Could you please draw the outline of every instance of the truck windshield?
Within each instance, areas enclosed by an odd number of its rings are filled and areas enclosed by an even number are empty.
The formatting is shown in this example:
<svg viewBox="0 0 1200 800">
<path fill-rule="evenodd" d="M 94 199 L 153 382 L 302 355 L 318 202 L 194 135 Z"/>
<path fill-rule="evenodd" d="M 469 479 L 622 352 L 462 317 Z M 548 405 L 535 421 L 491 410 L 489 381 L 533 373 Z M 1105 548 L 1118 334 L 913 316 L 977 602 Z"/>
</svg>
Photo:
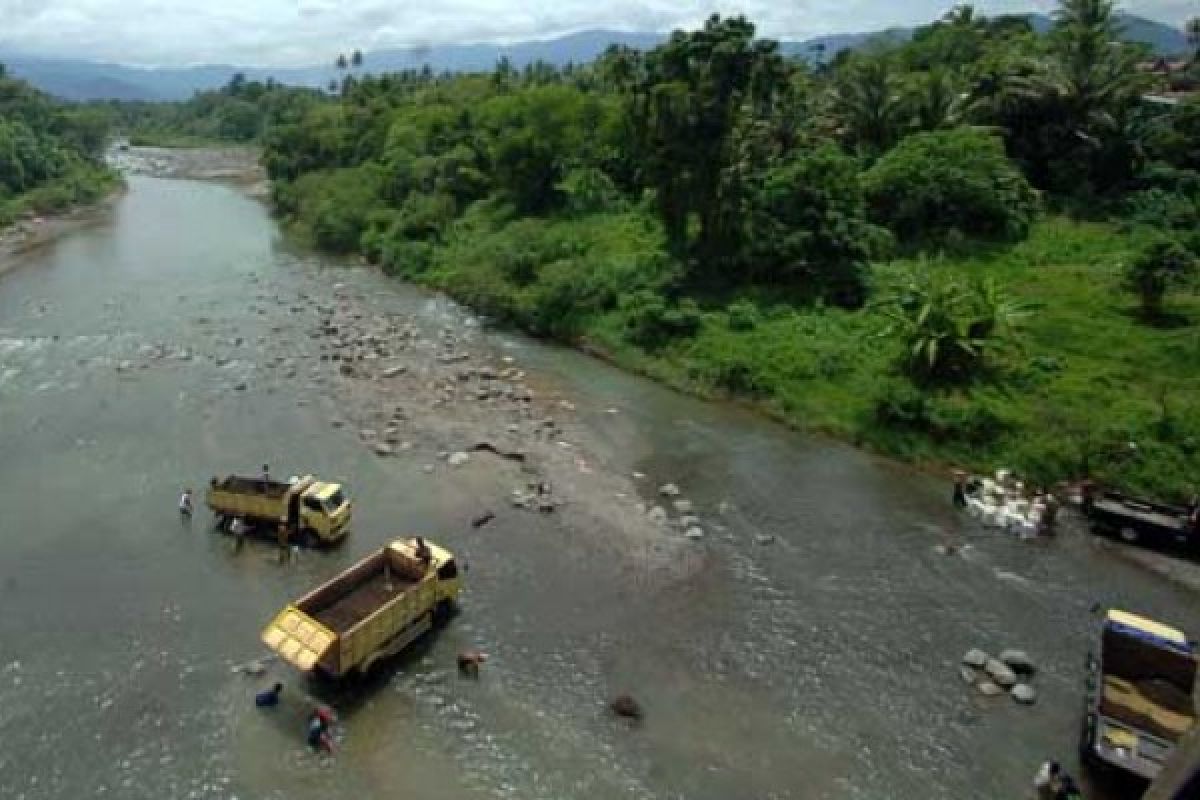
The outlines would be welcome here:
<svg viewBox="0 0 1200 800">
<path fill-rule="evenodd" d="M 328 512 L 336 512 L 344 504 L 345 500 L 344 496 L 341 490 L 338 490 L 324 499 L 324 504 Z"/>
</svg>

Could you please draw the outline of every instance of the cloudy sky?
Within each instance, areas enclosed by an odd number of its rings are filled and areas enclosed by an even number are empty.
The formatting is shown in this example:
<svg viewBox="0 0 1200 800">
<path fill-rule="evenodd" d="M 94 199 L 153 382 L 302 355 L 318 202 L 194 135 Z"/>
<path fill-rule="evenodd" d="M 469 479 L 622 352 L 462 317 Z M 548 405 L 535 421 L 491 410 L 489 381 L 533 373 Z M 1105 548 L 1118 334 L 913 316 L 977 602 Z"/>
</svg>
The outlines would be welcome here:
<svg viewBox="0 0 1200 800">
<path fill-rule="evenodd" d="M 244 65 L 299 65 L 326 61 L 329 53 L 360 47 L 363 51 L 454 42 L 505 41 L 545 37 L 590 28 L 654 31 L 695 24 L 712 12 L 747 14 L 766 36 L 801 39 L 820 33 L 860 31 L 927 21 L 945 11 L 955 0 L 743 0 L 732 2 L 706 2 L 695 0 L 365 0 L 0 0 L 0 50 L 141 64 L 234 63 Z M 1176 25 L 1197 12 L 1198 0 L 1127 0 L 1118 4 L 1129 11 Z M 974 6 L 988 13 L 1052 9 L 1055 0 L 978 0 Z"/>
</svg>

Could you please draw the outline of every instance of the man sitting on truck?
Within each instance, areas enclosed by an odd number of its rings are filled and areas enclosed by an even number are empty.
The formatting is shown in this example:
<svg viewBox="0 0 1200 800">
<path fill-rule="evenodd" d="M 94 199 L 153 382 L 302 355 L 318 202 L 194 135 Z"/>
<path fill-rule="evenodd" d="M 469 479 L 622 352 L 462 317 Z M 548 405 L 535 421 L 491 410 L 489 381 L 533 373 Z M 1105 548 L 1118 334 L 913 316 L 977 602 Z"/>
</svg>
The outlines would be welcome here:
<svg viewBox="0 0 1200 800">
<path fill-rule="evenodd" d="M 415 550 L 416 558 L 421 561 L 424 566 L 428 567 L 432 559 L 432 552 L 422 537 L 415 537 Z"/>
</svg>

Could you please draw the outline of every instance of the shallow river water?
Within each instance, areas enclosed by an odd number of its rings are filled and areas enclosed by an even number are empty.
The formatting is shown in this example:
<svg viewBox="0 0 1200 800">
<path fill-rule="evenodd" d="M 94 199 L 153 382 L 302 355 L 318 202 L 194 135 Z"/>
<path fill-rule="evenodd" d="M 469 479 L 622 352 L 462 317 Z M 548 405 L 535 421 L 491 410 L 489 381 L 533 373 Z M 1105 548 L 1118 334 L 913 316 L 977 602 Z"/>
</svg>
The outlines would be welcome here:
<svg viewBox="0 0 1200 800">
<path fill-rule="evenodd" d="M 570 351 L 491 331 L 487 343 L 575 402 L 577 420 L 599 440 L 602 468 L 644 475 L 646 500 L 664 480 L 681 484 L 711 531 L 684 550 L 685 572 L 641 568 L 547 516 L 501 513 L 492 525 L 473 531 L 468 520 L 487 500 L 452 473 L 422 470 L 434 454 L 379 460 L 351 432 L 328 424 L 334 401 L 305 369 L 315 352 L 288 304 L 270 297 L 328 293 L 336 280 L 368 295 L 374 307 L 419 315 L 433 326 L 466 324 L 467 315 L 424 291 L 290 249 L 262 206 L 231 187 L 136 176 L 111 214 L 32 256 L 0 279 L 0 793 L 5 798 L 620 798 L 1023 798 L 1040 759 L 1074 761 L 1084 659 L 1095 626 L 1094 603 L 1126 606 L 1200 632 L 1197 597 L 1118 559 L 1077 531 L 1034 544 L 977 528 L 953 514 L 944 483 L 840 444 L 796 434 L 737 408 L 689 399 Z M 416 532 L 447 542 L 471 564 L 461 613 L 449 626 L 366 680 L 340 688 L 306 681 L 276 663 L 261 677 L 235 668 L 264 654 L 258 632 L 283 604 L 396 534 Z M 223 471 L 255 471 L 265 460 L 281 472 L 310 471 L 346 481 L 357 504 L 355 530 L 343 547 L 279 563 L 272 548 L 254 543 L 239 552 L 207 528 L 207 512 L 182 525 L 174 507 L 179 488 Z M 1026 649 L 1040 666 L 1035 707 L 979 698 L 958 679 L 958 657 L 973 647 Z M 332 704 L 341 718 L 336 757 L 318 759 L 302 745 L 303 716 L 315 698 Z M 647 711 L 643 724 L 630 727 L 606 713 L 606 700 L 622 690 L 635 693 Z M 453 654 L 474 645 L 492 655 L 478 683 L 458 678 Z M 252 692 L 277 678 L 287 685 L 277 714 L 253 708 Z M 948 535 L 968 543 L 959 557 L 934 551 Z M 269 365 L 285 355 L 299 363 L 296 375 Z"/>
</svg>

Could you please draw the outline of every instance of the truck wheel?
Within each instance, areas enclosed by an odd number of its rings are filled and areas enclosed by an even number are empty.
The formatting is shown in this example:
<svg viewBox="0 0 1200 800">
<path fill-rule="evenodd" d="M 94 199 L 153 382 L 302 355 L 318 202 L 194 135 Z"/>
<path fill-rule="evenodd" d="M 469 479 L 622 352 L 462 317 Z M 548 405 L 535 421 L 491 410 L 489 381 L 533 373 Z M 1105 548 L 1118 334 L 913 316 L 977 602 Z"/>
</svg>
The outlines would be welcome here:
<svg viewBox="0 0 1200 800">
<path fill-rule="evenodd" d="M 1119 530 L 1119 537 L 1124 541 L 1128 543 L 1136 543 L 1139 538 L 1139 534 L 1137 530 L 1130 526 L 1125 526 Z"/>
<path fill-rule="evenodd" d="M 300 539 L 300 543 L 305 547 L 310 549 L 319 546 L 321 540 L 318 534 L 311 528 L 306 528 L 301 532 Z"/>
</svg>

